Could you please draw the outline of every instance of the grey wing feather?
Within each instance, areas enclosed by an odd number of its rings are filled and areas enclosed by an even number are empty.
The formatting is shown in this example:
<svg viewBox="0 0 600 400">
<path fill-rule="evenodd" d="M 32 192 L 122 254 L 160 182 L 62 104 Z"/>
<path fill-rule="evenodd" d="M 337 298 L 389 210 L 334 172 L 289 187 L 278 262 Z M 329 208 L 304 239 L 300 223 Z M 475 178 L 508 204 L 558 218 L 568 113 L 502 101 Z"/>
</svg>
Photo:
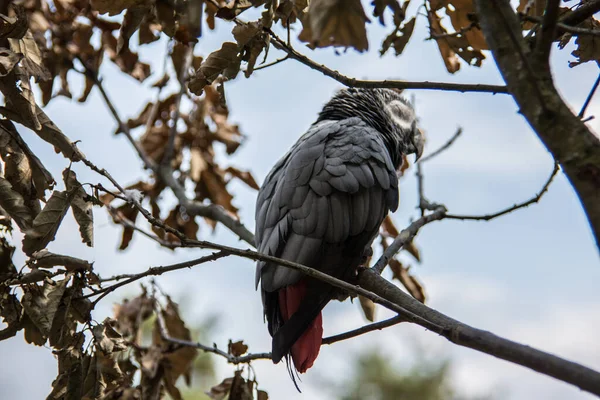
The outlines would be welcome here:
<svg viewBox="0 0 600 400">
<path fill-rule="evenodd" d="M 376 234 L 380 223 L 390 209 L 395 210 L 398 202 L 397 179 L 390 157 L 379 134 L 356 118 L 340 121 L 327 121 L 314 125 L 275 166 L 266 179 L 259 192 L 256 209 L 256 238 L 259 251 L 319 269 L 327 268 L 316 264 L 325 248 L 332 244 L 340 244 L 354 236 L 363 235 L 371 240 Z M 287 268 L 259 261 L 256 273 L 256 285 L 262 278 L 262 290 L 271 292 L 295 283 L 302 277 L 301 273 Z"/>
</svg>

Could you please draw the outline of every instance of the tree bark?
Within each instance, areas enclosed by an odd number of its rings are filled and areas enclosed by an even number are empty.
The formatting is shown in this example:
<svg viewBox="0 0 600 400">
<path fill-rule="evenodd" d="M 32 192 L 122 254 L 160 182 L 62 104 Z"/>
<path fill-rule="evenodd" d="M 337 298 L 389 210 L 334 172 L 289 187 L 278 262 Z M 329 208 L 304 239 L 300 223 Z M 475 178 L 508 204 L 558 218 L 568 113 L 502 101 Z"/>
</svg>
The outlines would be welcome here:
<svg viewBox="0 0 600 400">
<path fill-rule="evenodd" d="M 578 196 L 590 224 L 598 248 L 600 249 L 600 140 L 569 108 L 559 95 L 554 85 L 547 58 L 542 54 L 529 48 L 523 39 L 518 17 L 507 0 L 475 0 L 474 2 L 484 36 L 491 50 L 497 65 L 511 94 L 519 107 L 521 113 L 553 156 L 559 163 Z"/>
</svg>

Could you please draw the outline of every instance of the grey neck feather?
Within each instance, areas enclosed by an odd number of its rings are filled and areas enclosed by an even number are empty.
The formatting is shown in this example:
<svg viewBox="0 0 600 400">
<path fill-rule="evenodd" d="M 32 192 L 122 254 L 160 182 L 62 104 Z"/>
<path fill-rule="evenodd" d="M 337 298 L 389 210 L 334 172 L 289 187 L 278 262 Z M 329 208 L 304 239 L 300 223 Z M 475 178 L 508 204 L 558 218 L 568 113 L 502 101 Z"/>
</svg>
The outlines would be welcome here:
<svg viewBox="0 0 600 400">
<path fill-rule="evenodd" d="M 316 123 L 327 120 L 341 120 L 349 118 L 358 117 L 367 124 L 375 129 L 380 133 L 390 155 L 395 168 L 398 168 L 402 160 L 402 151 L 404 147 L 402 140 L 397 133 L 397 129 L 385 108 L 385 104 L 395 99 L 399 99 L 404 102 L 406 101 L 397 93 L 389 90 L 375 89 L 347 89 L 340 92 L 325 105 L 320 113 Z"/>
</svg>

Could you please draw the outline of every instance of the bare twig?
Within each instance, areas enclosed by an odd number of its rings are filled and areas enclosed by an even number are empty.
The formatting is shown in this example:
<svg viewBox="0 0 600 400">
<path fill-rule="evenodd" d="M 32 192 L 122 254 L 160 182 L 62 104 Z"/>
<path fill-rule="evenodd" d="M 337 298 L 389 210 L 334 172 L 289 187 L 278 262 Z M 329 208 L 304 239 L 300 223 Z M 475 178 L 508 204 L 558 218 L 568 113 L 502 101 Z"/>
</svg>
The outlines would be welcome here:
<svg viewBox="0 0 600 400">
<path fill-rule="evenodd" d="M 187 196 L 184 189 L 180 183 L 174 178 L 172 170 L 168 167 L 162 166 L 158 171 L 159 176 L 172 191 L 177 198 L 184 210 L 188 215 L 205 217 L 221 223 L 241 239 L 254 246 L 254 234 L 248 230 L 242 222 L 226 213 L 222 207 L 214 204 L 205 205 L 197 201 L 190 201 Z"/>
<path fill-rule="evenodd" d="M 558 19 L 560 0 L 546 0 L 546 6 L 542 20 L 541 29 L 539 36 L 537 39 L 535 53 L 539 57 L 540 61 L 545 62 L 548 60 L 553 42 L 556 35 L 556 26 Z"/>
<path fill-rule="evenodd" d="M 167 272 L 186 268 L 190 268 L 193 266 L 203 264 L 207 262 L 211 262 L 229 255 L 228 253 L 221 251 L 192 260 L 166 266 L 152 267 L 145 271 L 137 274 L 132 274 L 125 280 L 99 290 L 87 295 L 83 296 L 85 298 L 100 295 L 93 303 L 94 306 L 103 298 L 112 292 L 121 287 L 146 277 L 151 276 L 157 276 Z M 109 278 L 106 280 L 112 280 L 116 278 Z M 119 276 L 123 277 L 124 275 Z"/>
<path fill-rule="evenodd" d="M 427 155 L 421 158 L 419 161 L 421 164 L 437 156 L 441 153 L 448 149 L 458 138 L 462 133 L 462 127 L 459 127 L 453 136 L 442 146 L 438 149 Z"/>
<path fill-rule="evenodd" d="M 177 244 L 166 241 L 157 236 L 150 233 L 139 227 L 132 221 L 128 219 L 123 217 L 117 210 L 109 205 L 105 205 L 108 211 L 115 221 L 124 226 L 134 230 L 138 232 L 144 236 L 156 242 L 162 246 L 170 249 L 174 249 L 181 246 Z"/>
<path fill-rule="evenodd" d="M 556 26 L 557 30 L 555 33 L 555 37 L 563 33 L 570 33 L 574 35 L 583 35 L 600 36 L 600 29 L 590 29 L 582 28 L 565 24 L 566 23 L 557 22 Z M 542 19 L 541 17 L 524 15 L 520 14 L 519 16 L 523 21 L 527 21 L 537 23 L 541 23 Z M 533 27 L 530 33 L 532 33 L 538 28 Z"/>
<path fill-rule="evenodd" d="M 191 62 L 192 64 L 194 44 L 183 46 L 185 47 L 182 65 L 179 73 L 180 79 L 180 89 L 175 100 L 175 109 L 170 129 L 168 141 L 163 158 L 161 163 L 168 166 L 174 154 L 175 142 L 177 134 L 177 125 L 180 116 L 181 100 L 186 91 L 186 82 Z"/>
<path fill-rule="evenodd" d="M 516 342 L 505 339 L 486 331 L 477 329 L 448 317 L 443 314 L 428 307 L 400 289 L 392 283 L 384 279 L 375 271 L 371 269 L 364 269 L 360 271 L 358 281 L 360 286 L 374 292 L 383 294 L 387 299 L 401 305 L 405 308 L 444 328 L 439 334 L 455 344 L 477 350 L 531 369 L 574 385 L 586 391 L 600 395 L 600 373 L 584 366 Z"/>
<path fill-rule="evenodd" d="M 482 215 L 464 215 L 446 214 L 445 218 L 448 219 L 469 220 L 473 220 L 488 221 L 512 212 L 519 209 L 524 208 L 532 204 L 539 202 L 542 197 L 547 191 L 554 178 L 559 170 L 559 164 L 555 162 L 554 168 L 551 174 L 540 191 L 535 196 L 528 200 L 518 204 L 512 206 L 498 212 L 492 214 Z"/>
<path fill-rule="evenodd" d="M 578 116 L 581 120 L 584 116 L 585 112 L 591 101 L 597 89 L 600 84 L 600 73 L 597 79 L 591 89 L 583 105 L 581 110 L 578 115 Z"/>
<path fill-rule="evenodd" d="M 444 219 L 446 214 L 446 209 L 444 206 L 438 205 L 436 210 L 431 213 L 420 218 L 412 223 L 406 228 L 402 230 L 371 269 L 376 273 L 381 274 L 391 258 L 393 258 L 400 250 L 404 245 L 411 242 L 421 227 L 431 222 Z"/>
<path fill-rule="evenodd" d="M 585 2 L 580 3 L 581 5 L 576 9 L 570 12 L 564 14 L 559 18 L 559 22 L 564 24 L 573 26 L 578 25 L 582 22 L 596 13 L 600 11 L 600 0 L 590 0 Z"/>
<path fill-rule="evenodd" d="M 289 59 L 289 55 L 287 55 L 283 57 L 275 60 L 269 63 L 265 64 L 259 66 L 254 68 L 254 72 L 255 71 L 267 68 L 273 66 Z"/>
<path fill-rule="evenodd" d="M 171 337 L 168 332 L 163 316 L 156 299 L 154 299 L 154 307 L 161 337 L 165 341 L 176 345 L 180 347 L 190 347 L 195 348 L 218 355 L 225 358 L 229 363 L 234 364 L 248 363 L 253 360 L 262 359 L 271 359 L 271 353 L 253 353 L 242 356 L 235 356 L 220 349 L 214 344 L 212 347 L 199 343 Z"/>
<path fill-rule="evenodd" d="M 426 39 L 427 40 L 433 39 L 435 40 L 442 39 L 450 37 L 456 37 L 464 35 L 464 34 L 472 29 L 477 26 L 477 23 L 473 22 L 467 26 L 462 28 L 459 30 L 454 32 L 444 33 L 440 34 L 436 33 L 430 28 L 430 38 Z"/>
<path fill-rule="evenodd" d="M 388 327 L 398 324 L 406 320 L 400 315 L 397 316 L 393 317 L 386 320 L 366 325 L 360 328 L 356 329 L 340 334 L 324 338 L 323 337 L 322 344 L 325 345 L 329 345 L 339 341 L 346 340 L 376 330 L 381 330 Z"/>
<path fill-rule="evenodd" d="M 348 77 L 321 64 L 315 62 L 304 55 L 299 53 L 289 46 L 270 29 L 264 28 L 267 33 L 271 36 L 275 47 L 287 53 L 288 56 L 325 75 L 332 78 L 346 86 L 350 87 L 365 88 L 382 88 L 405 89 L 439 90 L 448 91 L 473 92 L 507 93 L 506 86 L 481 84 L 469 84 L 438 82 L 430 82 L 426 81 L 420 82 L 415 82 L 395 80 L 374 81 L 368 80 L 360 80 Z"/>
<path fill-rule="evenodd" d="M 118 125 L 119 131 L 125 134 L 125 135 L 136 151 L 138 155 L 143 162 L 146 168 L 153 170 L 155 169 L 154 163 L 145 153 L 135 139 L 134 139 L 128 126 L 124 123 L 115 107 L 104 88 L 102 81 L 98 76 L 98 72 L 93 69 L 89 66 L 80 58 L 78 58 L 81 63 L 84 67 L 86 76 L 91 79 L 99 90 L 101 95 Z"/>
</svg>

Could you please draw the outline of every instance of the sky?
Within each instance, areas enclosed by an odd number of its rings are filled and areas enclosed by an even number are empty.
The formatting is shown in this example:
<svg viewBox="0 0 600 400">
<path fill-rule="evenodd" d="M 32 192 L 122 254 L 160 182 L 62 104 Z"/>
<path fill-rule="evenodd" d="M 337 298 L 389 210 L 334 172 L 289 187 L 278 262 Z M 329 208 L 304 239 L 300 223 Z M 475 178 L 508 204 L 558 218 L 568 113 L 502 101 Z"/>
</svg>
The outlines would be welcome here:
<svg viewBox="0 0 600 400">
<path fill-rule="evenodd" d="M 560 173 L 540 203 L 489 222 L 440 221 L 424 226 L 415 241 L 423 253 L 421 265 L 402 255 L 426 288 L 429 306 L 468 324 L 600 370 L 600 344 L 596 339 L 600 326 L 599 255 L 583 211 L 565 176 Z M 513 100 L 507 95 L 408 90 L 407 96 L 414 95 L 421 127 L 427 134 L 426 153 L 438 148 L 461 126 L 464 133 L 450 149 L 424 165 L 426 196 L 456 214 L 487 214 L 528 199 L 539 191 L 553 168 L 552 158 L 520 114 Z M 503 399 L 524 400 L 533 398 L 586 400 L 593 398 L 577 388 L 485 354 L 451 344 L 446 339 L 415 325 L 404 324 L 322 348 L 314 367 L 302 377 L 302 395 L 295 392 L 284 365 L 265 361 L 253 362 L 260 386 L 274 399 L 330 399 L 329 385 L 350 373 L 351 360 L 359 353 L 377 348 L 389 355 L 400 368 L 408 368 L 418 354 L 452 361 L 452 381 L 462 395 L 499 394 Z M 249 169 L 260 184 L 272 166 L 312 123 L 321 107 L 342 85 L 291 59 L 246 78 L 241 76 L 225 85 L 232 119 L 249 138 L 233 157 L 225 159 L 225 163 Z M 219 322 L 210 339 L 225 348 L 228 340 L 244 339 L 252 352 L 268 351 L 271 339 L 263 322 L 260 295 L 254 289 L 254 264 L 248 260 L 227 258 L 209 264 L 164 275 L 156 280 L 174 298 L 185 303 L 184 319 L 197 322 L 218 314 Z M 456 75 L 448 75 L 434 42 L 428 41 L 424 18 L 420 18 L 410 43 L 400 57 L 389 54 L 379 58 L 378 45 L 386 32 L 375 20 L 368 26 L 370 49 L 365 55 L 351 50 L 338 55 L 331 49 L 312 51 L 294 40 L 295 47 L 315 60 L 352 77 L 368 79 L 398 79 L 503 84 L 489 53 L 481 69 L 464 65 Z M 116 126 L 96 89 L 84 105 L 57 97 L 45 110 L 70 139 L 75 141 L 91 161 L 107 169 L 120 183 L 130 184 L 145 176 L 142 166 L 124 137 L 112 135 Z M 80 241 L 75 223 L 69 214 L 48 250 L 89 259 L 102 276 L 143 271 L 151 266 L 166 265 L 199 257 L 204 251 L 196 249 L 169 251 L 136 234 L 127 252 L 117 251 L 121 229 L 111 224 L 103 209 L 95 209 L 95 248 L 86 248 Z M 26 344 L 21 333 L 11 340 L 0 342 L 0 357 L 15 361 L 0 363 L 0 396 L 18 400 L 45 398 L 58 368 L 50 349 Z M 141 58 L 154 66 L 154 75 L 141 85 L 106 61 L 102 72 L 108 93 L 124 117 L 135 116 L 156 93 L 149 86 L 161 76 L 166 44 L 164 40 L 142 47 Z M 553 48 L 552 69 L 560 94 L 577 113 L 597 76 L 598 67 L 590 63 L 569 70 L 571 44 L 563 52 Z M 325 336 L 358 327 L 366 323 L 357 302 L 334 302 L 324 309 Z M 416 186 L 413 167 L 400 182 L 401 205 L 392 218 L 402 228 L 418 215 Z M 29 131 L 21 130 L 27 142 L 56 178 L 69 163 Z M 256 192 L 234 181 L 231 185 L 242 221 L 253 230 Z M 201 37 L 196 53 L 206 55 L 231 38 L 231 24 L 218 22 L 218 29 Z M 131 285 L 104 299 L 93 314 L 97 322 L 112 314 L 112 303 L 139 293 L 139 286 Z M 214 234 L 203 224 L 198 237 L 240 247 L 248 247 L 220 226 Z M 81 182 L 105 182 L 81 165 L 73 166 Z M 215 357 L 218 380 L 232 375 L 234 367 Z M 600 102 L 592 101 L 587 115 L 600 115 Z M 81 76 L 70 75 L 74 94 L 81 85 Z M 377 309 L 377 320 L 392 316 L 386 309 Z M 587 124 L 598 132 L 600 118 Z M 271 47 L 270 60 L 283 55 Z M 24 263 L 22 254 L 16 255 L 17 267 Z M 173 201 L 169 193 L 163 201 Z"/>
</svg>

